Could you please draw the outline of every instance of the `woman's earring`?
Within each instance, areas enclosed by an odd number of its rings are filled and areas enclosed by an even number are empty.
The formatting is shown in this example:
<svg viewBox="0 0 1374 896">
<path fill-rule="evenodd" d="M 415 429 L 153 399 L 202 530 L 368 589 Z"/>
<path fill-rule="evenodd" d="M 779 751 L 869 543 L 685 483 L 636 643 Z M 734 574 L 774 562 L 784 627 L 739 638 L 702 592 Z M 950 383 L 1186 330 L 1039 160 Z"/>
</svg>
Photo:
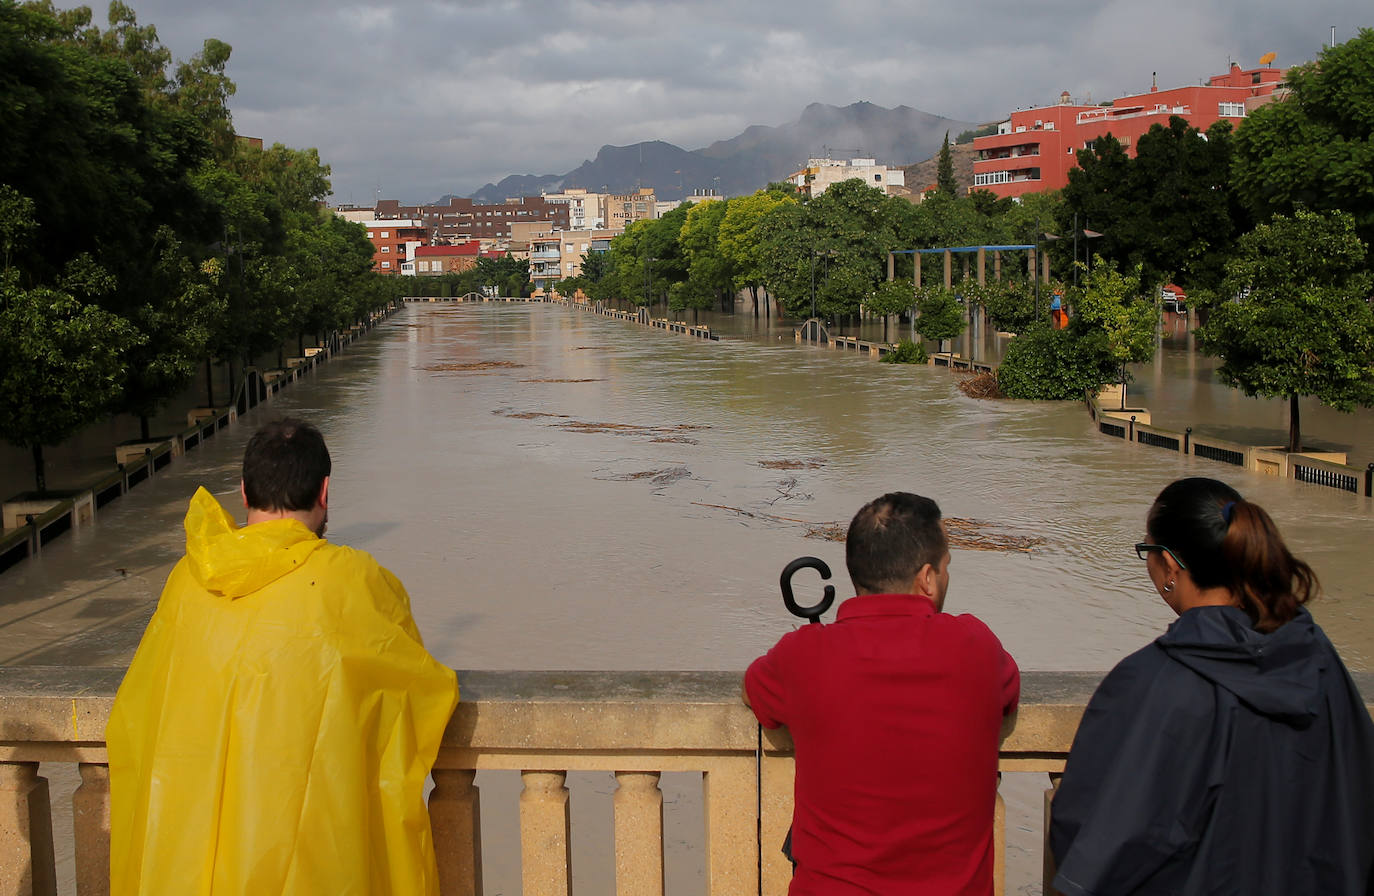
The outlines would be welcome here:
<svg viewBox="0 0 1374 896">
<path fill-rule="evenodd" d="M 1175 580 L 1170 580 L 1163 588 L 1164 593 L 1171 593 L 1173 589 L 1175 584 Z"/>
</svg>

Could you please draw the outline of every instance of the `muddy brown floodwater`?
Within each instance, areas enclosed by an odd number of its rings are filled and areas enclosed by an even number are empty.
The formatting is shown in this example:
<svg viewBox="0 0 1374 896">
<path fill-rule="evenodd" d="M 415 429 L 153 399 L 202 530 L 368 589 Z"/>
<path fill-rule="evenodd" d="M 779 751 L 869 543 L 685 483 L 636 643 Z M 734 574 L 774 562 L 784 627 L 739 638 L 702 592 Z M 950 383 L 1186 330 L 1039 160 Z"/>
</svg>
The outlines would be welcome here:
<svg viewBox="0 0 1374 896">
<path fill-rule="evenodd" d="M 799 621 L 786 615 L 776 585 L 781 567 L 799 555 L 818 555 L 834 568 L 840 596 L 850 594 L 837 533 L 862 503 L 888 490 L 909 490 L 933 496 L 973 542 L 955 545 L 947 610 L 977 613 L 1026 669 L 1103 670 L 1159 633 L 1171 619 L 1131 547 L 1144 536 L 1142 517 L 1159 488 L 1181 475 L 1207 475 L 1226 480 L 1270 510 L 1294 549 L 1317 569 L 1327 594 L 1312 608 L 1353 668 L 1369 668 L 1374 646 L 1370 500 L 1314 486 L 1260 477 L 1212 462 L 1099 437 L 1081 405 L 976 401 L 963 395 L 945 370 L 881 364 L 847 354 L 793 344 L 790 327 L 726 318 L 717 343 L 545 305 L 427 305 L 410 305 L 333 361 L 101 513 L 98 523 L 56 541 L 39 558 L 0 574 L 0 663 L 35 665 L 127 663 L 168 569 L 182 551 L 181 519 L 194 488 L 203 484 L 233 508 L 243 443 L 264 414 L 300 414 L 322 427 L 333 454 L 330 539 L 371 551 L 406 583 L 427 646 L 442 661 L 462 669 L 741 669 Z M 1138 373 L 1140 396 L 1162 425 L 1202 425 L 1211 405 L 1228 400 L 1186 348 L 1186 330 L 1168 335 L 1160 363 Z M 1035 854 L 1012 855 L 1013 892 L 1031 892 Z M 508 854 L 489 854 L 488 892 L 512 875 Z M 807 604 L 820 579 L 797 577 L 798 600 Z M 699 857 L 677 878 L 700 880 Z M 1273 423 L 1218 423 L 1272 431 Z M 1038 813 L 1032 786 L 1023 818 Z M 1343 433 L 1361 434 L 1368 412 Z M 1370 444 L 1361 440 L 1351 454 L 1366 458 Z"/>
</svg>

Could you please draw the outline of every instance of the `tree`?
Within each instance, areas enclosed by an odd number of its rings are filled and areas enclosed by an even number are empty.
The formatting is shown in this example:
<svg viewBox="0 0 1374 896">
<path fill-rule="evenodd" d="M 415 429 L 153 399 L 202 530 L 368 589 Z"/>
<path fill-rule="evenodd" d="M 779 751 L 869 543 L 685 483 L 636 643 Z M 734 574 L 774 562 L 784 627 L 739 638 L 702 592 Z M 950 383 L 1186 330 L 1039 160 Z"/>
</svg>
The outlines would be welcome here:
<svg viewBox="0 0 1374 896">
<path fill-rule="evenodd" d="M 1128 274 L 1120 274 L 1112 264 L 1099 259 L 1079 293 L 1073 297 L 1074 317 L 1071 326 L 1078 335 L 1100 338 L 1103 356 L 1120 371 L 1121 393 L 1121 408 L 1126 408 L 1125 396 L 1128 377 L 1127 364 L 1148 361 L 1155 352 L 1155 336 L 1159 321 L 1159 310 L 1154 302 L 1142 296 L 1142 270 L 1140 266 Z"/>
<path fill-rule="evenodd" d="M 47 287 L 23 290 L 13 269 L 0 273 L 0 393 L 6 397 L 0 404 L 0 437 L 14 445 L 32 450 L 36 489 L 41 495 L 47 491 L 43 447 L 60 443 L 110 409 L 120 397 L 125 371 L 124 354 L 141 338 L 128 322 L 95 306 L 78 302 L 70 293 Z M 77 267 L 85 266 L 89 258 L 83 257 Z"/>
<path fill-rule="evenodd" d="M 766 253 L 761 232 L 764 222 L 774 210 L 783 205 L 796 205 L 795 192 L 789 183 L 787 191 L 761 190 L 750 196 L 732 198 L 718 228 L 718 251 L 728 262 L 734 274 L 734 289 L 750 289 L 754 316 L 758 318 L 759 304 L 759 290 L 766 280 Z"/>
<path fill-rule="evenodd" d="M 1289 96 L 1254 110 L 1236 133 L 1232 183 L 1257 220 L 1265 220 L 1274 214 L 1293 215 L 1299 207 L 1319 211 L 1343 210 L 1352 216 L 1357 234 L 1368 249 L 1374 245 L 1374 179 L 1368 175 L 1374 167 L 1374 93 L 1368 87 L 1374 80 L 1374 30 L 1363 28 L 1356 37 L 1340 45 L 1324 49 L 1316 61 L 1290 68 L 1283 77 Z"/>
<path fill-rule="evenodd" d="M 943 351 L 943 341 L 957 337 L 965 328 L 967 323 L 964 313 L 964 308 L 953 291 L 942 286 L 924 287 L 917 292 L 917 308 L 918 316 L 915 322 L 915 328 L 923 338 L 937 341 L 941 343 L 939 350 Z"/>
<path fill-rule="evenodd" d="M 1223 294 L 1231 297 L 1212 306 L 1205 325 L 1197 331 L 1203 350 L 1224 360 L 1216 372 L 1221 381 L 1254 396 L 1287 398 L 1291 409 L 1287 451 L 1302 451 L 1298 397 L 1311 396 L 1341 412 L 1374 405 L 1374 310 L 1370 303 L 1371 278 L 1366 263 L 1368 249 L 1358 236 L 1355 216 L 1341 211 L 1319 213 L 1300 209 L 1291 217 L 1279 216 L 1240 238 L 1237 254 L 1227 266 Z"/>
<path fill-rule="evenodd" d="M 989 281 L 983 285 L 967 284 L 963 288 L 966 296 L 983 307 L 989 319 L 997 330 L 1021 334 L 1040 318 L 1034 303 L 1033 285 L 1023 279 L 1009 279 L 1000 281 Z"/>
<path fill-rule="evenodd" d="M 883 317 L 883 340 L 888 341 L 888 323 L 890 317 L 914 309 L 916 305 L 916 294 L 914 285 L 910 280 L 898 280 L 884 281 L 876 285 L 865 304 L 868 310 Z"/>
<path fill-rule="evenodd" d="M 954 174 L 952 156 L 948 130 L 944 136 L 943 143 L 938 155 L 937 168 L 937 187 L 939 192 L 951 197 L 956 197 L 958 193 L 958 184 Z"/>
<path fill-rule="evenodd" d="M 679 236 L 679 241 L 688 262 L 688 282 L 692 285 L 685 292 L 678 291 L 683 307 L 692 308 L 694 312 L 718 302 L 723 310 L 733 310 L 734 274 L 729 257 L 721 253 L 719 247 L 720 226 L 728 212 L 728 205 L 732 200 L 714 200 L 693 205 L 689 210 Z"/>
<path fill-rule="evenodd" d="M 1010 342 L 1003 360 L 997 370 L 998 389 L 1009 398 L 1036 400 L 1081 400 L 1085 392 L 1096 392 L 1103 382 L 1114 373 L 1113 367 L 1098 345 L 1069 329 L 1056 330 L 1043 321 L 1032 326 Z"/>
</svg>

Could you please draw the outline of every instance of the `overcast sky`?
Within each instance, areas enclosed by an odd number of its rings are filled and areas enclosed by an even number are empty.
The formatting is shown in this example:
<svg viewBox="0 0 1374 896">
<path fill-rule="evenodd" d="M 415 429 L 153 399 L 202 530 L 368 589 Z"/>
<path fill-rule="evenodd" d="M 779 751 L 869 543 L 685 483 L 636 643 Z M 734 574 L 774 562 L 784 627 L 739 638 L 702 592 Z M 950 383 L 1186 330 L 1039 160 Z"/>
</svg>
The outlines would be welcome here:
<svg viewBox="0 0 1374 896">
<path fill-rule="evenodd" d="M 180 60 L 195 54 L 208 36 L 233 46 L 228 72 L 239 88 L 231 103 L 236 132 L 295 147 L 315 146 L 332 169 L 335 201 L 368 204 L 378 195 L 407 202 L 431 202 L 446 193 L 466 195 L 509 174 L 563 174 L 594 155 L 602 145 L 662 139 L 691 150 L 734 136 L 751 124 L 776 126 L 796 119 L 808 103 L 905 105 L 959 120 L 988 121 L 1006 117 L 1012 109 L 1052 104 L 1062 90 L 1096 102 L 1148 89 L 1154 71 L 1162 88 L 1194 83 L 1225 70 L 1230 59 L 1252 68 L 1263 53 L 1274 51 L 1281 67 L 1313 59 L 1336 26 L 1338 43 L 1374 22 L 1367 0 L 866 0 L 704 0 L 700 2 L 401 0 L 357 4 L 320 0 L 126 0 Z"/>
</svg>

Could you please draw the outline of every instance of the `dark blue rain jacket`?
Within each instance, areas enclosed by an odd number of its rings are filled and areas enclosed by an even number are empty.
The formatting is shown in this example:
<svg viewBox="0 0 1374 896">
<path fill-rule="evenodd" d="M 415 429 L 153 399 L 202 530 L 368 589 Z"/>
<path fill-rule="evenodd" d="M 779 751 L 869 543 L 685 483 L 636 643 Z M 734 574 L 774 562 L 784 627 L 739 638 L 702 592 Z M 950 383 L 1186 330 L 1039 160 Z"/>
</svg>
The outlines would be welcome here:
<svg viewBox="0 0 1374 896">
<path fill-rule="evenodd" d="M 1374 724 L 1339 655 L 1305 609 L 1271 635 L 1253 631 L 1246 613 L 1235 607 L 1199 607 L 1185 613 L 1155 642 L 1123 660 L 1102 682 L 1085 711 L 1052 809 L 1051 846 L 1059 870 L 1053 885 L 1066 896 L 1124 896 L 1146 894 L 1265 896 L 1370 896 L 1374 891 Z"/>
</svg>

